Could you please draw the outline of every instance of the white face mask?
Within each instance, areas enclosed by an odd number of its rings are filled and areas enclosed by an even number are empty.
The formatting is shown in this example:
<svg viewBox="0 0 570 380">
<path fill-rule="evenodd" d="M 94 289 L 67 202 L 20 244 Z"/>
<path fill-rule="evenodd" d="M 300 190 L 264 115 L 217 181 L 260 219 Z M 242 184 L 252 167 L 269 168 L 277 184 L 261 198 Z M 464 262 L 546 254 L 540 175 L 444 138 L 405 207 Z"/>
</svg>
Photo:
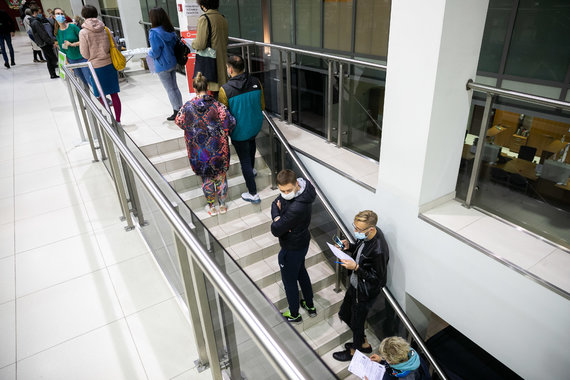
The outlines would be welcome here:
<svg viewBox="0 0 570 380">
<path fill-rule="evenodd" d="M 280 192 L 282 198 L 286 200 L 290 200 L 294 198 L 296 193 L 294 192 L 296 191 L 292 191 L 286 194 L 282 192 Z"/>
</svg>

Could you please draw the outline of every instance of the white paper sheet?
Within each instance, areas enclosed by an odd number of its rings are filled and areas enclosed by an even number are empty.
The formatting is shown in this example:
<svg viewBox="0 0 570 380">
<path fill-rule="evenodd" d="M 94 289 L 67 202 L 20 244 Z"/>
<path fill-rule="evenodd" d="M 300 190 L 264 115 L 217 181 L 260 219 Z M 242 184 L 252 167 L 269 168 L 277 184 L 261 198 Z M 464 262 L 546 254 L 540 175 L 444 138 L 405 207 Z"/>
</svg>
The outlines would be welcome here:
<svg viewBox="0 0 570 380">
<path fill-rule="evenodd" d="M 366 376 L 370 380 L 382 380 L 385 372 L 385 367 L 379 363 L 370 360 L 367 356 L 356 350 L 348 368 L 349 372 L 350 372 L 362 379 Z"/>
<path fill-rule="evenodd" d="M 333 253 L 337 258 L 345 260 L 354 261 L 354 259 L 344 252 L 339 249 L 335 246 L 329 243 L 327 243 L 327 244 Z"/>
</svg>

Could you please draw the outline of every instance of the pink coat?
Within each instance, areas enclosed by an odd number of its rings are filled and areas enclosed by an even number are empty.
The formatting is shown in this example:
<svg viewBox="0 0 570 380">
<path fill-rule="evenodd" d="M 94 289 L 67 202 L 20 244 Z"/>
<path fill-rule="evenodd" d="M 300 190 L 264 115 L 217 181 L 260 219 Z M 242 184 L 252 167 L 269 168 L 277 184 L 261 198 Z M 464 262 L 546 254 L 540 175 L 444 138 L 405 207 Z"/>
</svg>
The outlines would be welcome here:
<svg viewBox="0 0 570 380">
<path fill-rule="evenodd" d="M 110 41 L 103 22 L 96 18 L 88 18 L 85 21 L 79 34 L 80 50 L 80 54 L 90 62 L 91 62 L 94 68 L 100 68 L 112 64 L 110 53 Z"/>
</svg>

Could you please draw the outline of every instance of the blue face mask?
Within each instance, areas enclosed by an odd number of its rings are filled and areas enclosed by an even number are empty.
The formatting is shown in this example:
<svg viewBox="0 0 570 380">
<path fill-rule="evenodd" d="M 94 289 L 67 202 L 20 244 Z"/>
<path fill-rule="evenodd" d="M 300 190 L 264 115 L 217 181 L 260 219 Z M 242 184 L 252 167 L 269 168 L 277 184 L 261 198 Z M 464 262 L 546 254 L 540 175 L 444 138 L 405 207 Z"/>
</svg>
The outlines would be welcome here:
<svg viewBox="0 0 570 380">
<path fill-rule="evenodd" d="M 65 21 L 65 16 L 63 15 L 59 15 L 59 14 L 55 16 L 56 21 L 63 24 Z"/>
<path fill-rule="evenodd" d="M 354 231 L 354 237 L 358 240 L 362 240 L 366 239 L 366 234 L 364 232 L 360 232 Z"/>
<path fill-rule="evenodd" d="M 38 14 L 37 17 L 41 19 L 42 17 L 43 19 L 43 14 Z"/>
</svg>

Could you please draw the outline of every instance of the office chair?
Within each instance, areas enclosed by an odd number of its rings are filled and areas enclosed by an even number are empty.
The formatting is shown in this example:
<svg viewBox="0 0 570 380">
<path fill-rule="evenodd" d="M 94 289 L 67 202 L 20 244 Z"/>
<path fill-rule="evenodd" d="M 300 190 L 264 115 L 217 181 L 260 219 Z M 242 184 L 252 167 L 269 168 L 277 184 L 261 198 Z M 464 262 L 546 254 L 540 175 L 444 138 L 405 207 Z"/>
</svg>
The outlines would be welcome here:
<svg viewBox="0 0 570 380">
<path fill-rule="evenodd" d="M 537 149 L 538 148 L 527 146 L 520 146 L 520 149 L 518 154 L 518 158 L 532 162 L 534 159 Z"/>
<path fill-rule="evenodd" d="M 493 167 L 490 172 L 491 176 L 491 181 L 494 182 L 507 186 L 509 185 L 509 173 L 499 168 L 495 167 Z"/>
<path fill-rule="evenodd" d="M 519 174 L 514 173 L 510 175 L 508 180 L 509 186 L 512 190 L 520 191 L 526 194 L 527 192 L 528 186 L 528 182 L 526 178 Z"/>
</svg>

